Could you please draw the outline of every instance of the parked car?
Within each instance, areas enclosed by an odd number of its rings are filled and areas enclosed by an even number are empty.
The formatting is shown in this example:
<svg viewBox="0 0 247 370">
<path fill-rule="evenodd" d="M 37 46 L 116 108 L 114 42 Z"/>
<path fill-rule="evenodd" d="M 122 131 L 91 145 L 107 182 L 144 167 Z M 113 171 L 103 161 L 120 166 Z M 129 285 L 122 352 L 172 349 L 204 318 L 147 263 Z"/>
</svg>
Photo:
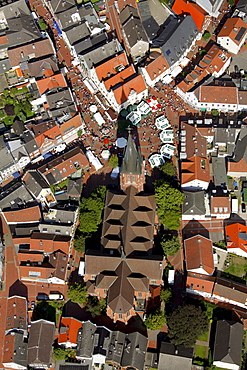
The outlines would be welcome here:
<svg viewBox="0 0 247 370">
<path fill-rule="evenodd" d="M 241 206 L 242 212 L 245 213 L 246 211 L 246 207 L 245 203 L 242 203 Z"/>
</svg>

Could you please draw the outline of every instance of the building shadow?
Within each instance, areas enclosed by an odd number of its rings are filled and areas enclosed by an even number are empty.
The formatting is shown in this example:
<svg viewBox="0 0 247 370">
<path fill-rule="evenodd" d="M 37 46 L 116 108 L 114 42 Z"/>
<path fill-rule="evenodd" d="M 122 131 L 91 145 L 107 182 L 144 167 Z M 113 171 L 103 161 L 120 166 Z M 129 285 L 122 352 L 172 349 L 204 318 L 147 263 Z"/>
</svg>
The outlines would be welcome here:
<svg viewBox="0 0 247 370">
<path fill-rule="evenodd" d="M 199 221 L 195 220 L 190 220 L 184 227 L 182 231 L 183 239 L 187 239 L 196 235 L 201 235 L 207 238 L 210 238 L 209 230 L 204 227 Z"/>
<path fill-rule="evenodd" d="M 26 286 L 20 280 L 16 280 L 9 288 L 9 297 L 17 295 L 23 297 L 28 298 L 28 290 Z"/>
</svg>

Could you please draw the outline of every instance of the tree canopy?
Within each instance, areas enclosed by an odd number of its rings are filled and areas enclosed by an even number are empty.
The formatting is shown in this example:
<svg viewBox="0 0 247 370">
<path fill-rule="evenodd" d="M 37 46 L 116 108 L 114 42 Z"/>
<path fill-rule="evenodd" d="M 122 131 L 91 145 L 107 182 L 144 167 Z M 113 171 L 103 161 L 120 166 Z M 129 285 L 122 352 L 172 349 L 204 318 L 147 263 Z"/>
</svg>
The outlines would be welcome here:
<svg viewBox="0 0 247 370">
<path fill-rule="evenodd" d="M 208 330 L 209 321 L 206 312 L 201 309 L 202 308 L 191 304 L 184 304 L 179 306 L 169 315 L 167 319 L 168 329 L 168 335 L 172 343 L 176 345 L 183 345 L 186 347 L 190 347 L 194 345 L 197 338 Z"/>
<path fill-rule="evenodd" d="M 173 187 L 167 182 L 162 180 L 156 182 L 155 189 L 155 195 L 157 206 L 158 206 L 157 213 L 160 219 L 161 223 L 165 225 L 169 230 L 175 230 L 179 228 L 180 224 L 181 210 L 181 206 L 183 202 L 184 198 L 184 194 L 179 190 Z"/>
<path fill-rule="evenodd" d="M 53 354 L 53 358 L 57 361 L 63 361 L 65 359 L 66 355 L 67 354 L 66 349 L 59 347 L 58 347 L 54 349 Z"/>
<path fill-rule="evenodd" d="M 116 154 L 112 154 L 109 159 L 108 162 L 109 166 L 111 166 L 113 168 L 117 167 L 119 162 L 118 157 Z"/>
<path fill-rule="evenodd" d="M 172 161 L 168 162 L 168 161 L 164 163 L 160 168 L 160 169 L 165 176 L 170 177 L 174 176 L 176 173 L 175 167 Z"/>
<path fill-rule="evenodd" d="M 147 315 L 147 317 L 144 323 L 147 328 L 148 329 L 153 330 L 157 330 L 162 328 L 166 323 L 166 318 L 163 312 L 161 311 L 155 311 Z"/>
<path fill-rule="evenodd" d="M 165 254 L 169 256 L 172 256 L 176 254 L 180 248 L 180 243 L 179 238 L 175 235 L 168 234 L 164 234 L 161 241 L 161 245 Z"/>
<path fill-rule="evenodd" d="M 172 298 L 172 291 L 169 289 L 163 289 L 162 291 L 161 289 L 160 297 L 163 302 L 166 303 L 170 302 Z"/>
<path fill-rule="evenodd" d="M 102 220 L 102 213 L 104 208 L 106 191 L 106 186 L 97 186 L 93 191 L 88 198 L 83 198 L 80 205 L 80 223 L 78 228 L 82 233 L 87 234 L 97 231 L 98 227 Z"/>
<path fill-rule="evenodd" d="M 68 297 L 72 302 L 80 304 L 85 304 L 87 300 L 87 290 L 85 285 L 83 288 L 82 284 L 78 283 L 73 283 L 75 284 L 71 285 L 67 293 Z"/>
<path fill-rule="evenodd" d="M 105 298 L 98 299 L 98 298 L 93 296 L 89 296 L 85 307 L 86 311 L 90 312 L 92 316 L 93 317 L 98 316 L 104 313 L 105 313 L 107 304 Z"/>
<path fill-rule="evenodd" d="M 88 236 L 83 234 L 81 234 L 81 235 L 74 239 L 74 246 L 75 250 L 76 250 L 80 253 L 84 254 L 85 252 L 85 246 L 86 240 Z"/>
</svg>

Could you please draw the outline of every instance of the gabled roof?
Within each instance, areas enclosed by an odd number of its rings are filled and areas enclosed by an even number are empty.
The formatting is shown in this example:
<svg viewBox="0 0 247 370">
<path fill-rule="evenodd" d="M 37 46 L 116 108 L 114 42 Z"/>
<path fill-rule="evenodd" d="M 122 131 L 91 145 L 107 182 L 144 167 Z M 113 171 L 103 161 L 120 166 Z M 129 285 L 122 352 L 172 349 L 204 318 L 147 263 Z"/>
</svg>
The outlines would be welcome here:
<svg viewBox="0 0 247 370">
<path fill-rule="evenodd" d="M 241 362 L 242 344 L 244 329 L 243 324 L 238 322 L 222 320 L 217 321 L 215 341 L 213 359 L 214 362 L 219 361 L 226 364 L 234 364 L 239 366 Z"/>
<path fill-rule="evenodd" d="M 132 78 L 125 81 L 119 86 L 117 85 L 113 90 L 116 100 L 118 104 L 122 104 L 127 101 L 132 92 L 136 94 L 138 94 L 146 90 L 146 87 L 144 79 L 141 75 L 135 75 L 134 73 L 133 78 Z"/>
<path fill-rule="evenodd" d="M 31 322 L 31 326 L 29 334 L 28 349 L 28 363 L 30 366 L 34 365 L 40 365 L 41 367 L 45 366 L 50 367 L 50 359 L 52 348 L 52 344 L 54 339 L 55 325 L 53 322 L 47 321 L 42 319 L 35 321 Z"/>
<path fill-rule="evenodd" d="M 229 104 L 238 104 L 238 91 L 237 87 L 231 86 L 223 86 L 207 85 L 203 85 L 198 88 L 199 90 L 199 102 L 208 103 L 216 103 L 228 105 Z"/>
<path fill-rule="evenodd" d="M 205 206 L 204 195 L 204 191 L 190 192 L 185 191 L 184 194 L 184 201 L 182 209 L 182 213 L 185 215 L 205 215 L 206 211 Z"/>
<path fill-rule="evenodd" d="M 27 330 L 27 301 L 25 297 L 17 296 L 11 296 L 13 297 L 8 297 L 7 302 L 6 321 L 5 330 L 8 331 L 12 329 L 23 330 Z"/>
<path fill-rule="evenodd" d="M 196 156 L 192 157 L 187 159 L 189 160 L 183 161 L 181 163 L 181 181 L 182 185 L 184 185 L 189 182 L 194 180 L 198 180 L 210 183 L 210 175 L 209 162 L 208 158 L 203 158 Z"/>
<path fill-rule="evenodd" d="M 96 332 L 97 326 L 89 321 L 85 321 L 87 322 L 83 322 L 81 327 L 78 331 L 77 339 L 77 343 L 76 356 L 84 357 L 89 358 L 92 356 L 93 352 L 93 348 L 94 342 L 93 340 L 95 332 Z"/>
<path fill-rule="evenodd" d="M 74 318 L 70 317 L 62 317 L 61 323 L 60 326 L 60 333 L 58 339 L 58 343 L 60 344 L 69 342 L 70 343 L 75 344 L 77 343 L 77 339 L 78 331 L 81 327 L 82 326 L 82 322 Z"/>
<path fill-rule="evenodd" d="M 43 189 L 49 189 L 49 185 L 46 181 L 45 179 L 38 170 L 28 170 L 24 175 L 22 179 L 26 185 L 27 187 L 35 197 L 38 197 Z"/>
<path fill-rule="evenodd" d="M 148 38 L 146 33 L 144 29 L 140 18 L 137 9 L 128 5 L 119 13 L 119 17 L 121 24 L 126 36 L 126 38 L 130 46 L 131 48 L 139 42 L 137 41 L 148 42 Z"/>
<path fill-rule="evenodd" d="M 217 38 L 224 37 L 230 38 L 236 45 L 240 44 L 242 40 L 246 37 L 247 31 L 247 25 L 241 18 L 235 17 L 231 18 L 228 18 L 221 29 L 217 36 Z"/>
<path fill-rule="evenodd" d="M 125 343 L 122 360 L 121 362 L 121 366 L 126 367 L 133 367 L 136 369 L 141 370 L 144 368 L 144 364 L 145 356 L 148 340 L 146 337 L 138 332 L 132 332 L 134 333 L 127 334 L 125 339 Z"/>
<path fill-rule="evenodd" d="M 19 17 L 15 17 L 7 20 L 8 25 L 8 29 L 6 30 L 6 34 L 8 39 L 9 45 L 13 47 L 19 45 L 25 44 L 29 42 L 32 42 L 36 40 L 41 39 L 41 34 L 37 25 L 31 14 L 25 14 L 24 12 L 20 11 Z"/>
<path fill-rule="evenodd" d="M 212 246 L 212 241 L 200 235 L 196 235 L 184 241 L 184 246 L 186 262 L 186 267 L 188 271 L 192 271 L 199 270 L 203 275 L 203 273 L 211 275 L 214 271 L 213 251 Z"/>
<path fill-rule="evenodd" d="M 179 345 L 175 346 L 174 344 L 166 342 L 161 342 L 161 345 L 159 358 L 158 369 L 163 370 L 169 369 L 170 370 L 176 370 L 180 368 L 184 370 L 191 370 L 193 353 L 193 348 L 187 348 L 181 345 Z"/>
<path fill-rule="evenodd" d="M 75 8 L 75 4 L 74 0 L 55 0 L 51 1 L 50 5 L 54 13 L 57 13 L 65 11 L 73 7 Z"/>
<path fill-rule="evenodd" d="M 101 64 L 95 68 L 96 73 L 99 80 L 101 81 L 106 79 L 113 75 L 117 74 L 121 70 L 122 66 L 124 67 L 128 66 L 128 62 L 127 57 L 125 52 L 124 52 L 110 59 L 104 63 Z"/>
<path fill-rule="evenodd" d="M 61 73 L 59 73 L 50 77 L 44 78 L 37 81 L 37 84 L 40 94 L 41 95 L 47 92 L 47 91 L 51 91 L 54 88 L 63 87 L 67 87 L 67 84 L 64 77 Z"/>
<path fill-rule="evenodd" d="M 161 55 L 159 56 L 148 64 L 145 68 L 145 69 L 149 76 L 151 80 L 153 80 L 169 68 L 169 64 L 168 66 L 166 59 L 162 56 L 164 55 Z"/>
<path fill-rule="evenodd" d="M 42 219 L 41 212 L 39 206 L 40 205 L 35 205 L 31 207 L 26 207 L 22 209 L 6 211 L 4 211 L 4 216 L 7 221 L 7 223 L 12 223 L 31 222 L 38 222 Z"/>
</svg>

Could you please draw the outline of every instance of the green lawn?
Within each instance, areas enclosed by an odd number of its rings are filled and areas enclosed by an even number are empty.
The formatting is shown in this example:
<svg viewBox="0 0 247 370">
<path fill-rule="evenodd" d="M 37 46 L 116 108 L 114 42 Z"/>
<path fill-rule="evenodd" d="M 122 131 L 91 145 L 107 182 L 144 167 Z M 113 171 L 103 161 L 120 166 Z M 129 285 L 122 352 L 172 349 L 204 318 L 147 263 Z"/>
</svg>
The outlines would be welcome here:
<svg viewBox="0 0 247 370">
<path fill-rule="evenodd" d="M 207 348 L 206 346 L 198 345 L 196 345 L 196 349 L 194 358 L 195 357 L 198 357 L 202 359 L 205 359 L 206 358 L 206 354 Z"/>
<path fill-rule="evenodd" d="M 239 256 L 231 256 L 227 255 L 230 257 L 230 261 L 229 259 L 230 266 L 225 268 L 224 271 L 225 272 L 238 277 L 242 277 L 246 274 L 247 268 L 247 259 L 244 258 Z"/>
<path fill-rule="evenodd" d="M 196 339 L 199 341 L 203 341 L 207 342 L 208 338 L 208 336 L 209 332 L 207 330 L 207 332 L 203 334 Z"/>
</svg>

